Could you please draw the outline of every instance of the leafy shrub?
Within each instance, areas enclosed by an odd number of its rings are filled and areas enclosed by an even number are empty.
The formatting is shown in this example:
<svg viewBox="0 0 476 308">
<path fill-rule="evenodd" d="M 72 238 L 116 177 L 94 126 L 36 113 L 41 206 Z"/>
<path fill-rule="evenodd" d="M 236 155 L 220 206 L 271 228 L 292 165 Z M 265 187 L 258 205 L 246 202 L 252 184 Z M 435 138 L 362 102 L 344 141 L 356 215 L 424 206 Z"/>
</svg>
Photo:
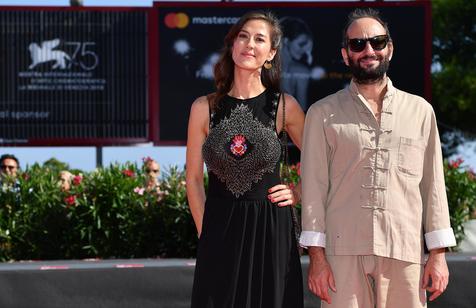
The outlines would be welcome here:
<svg viewBox="0 0 476 308">
<path fill-rule="evenodd" d="M 191 257 L 195 255 L 197 240 L 196 232 L 186 199 L 185 184 L 185 174 L 175 166 L 165 172 L 158 190 L 148 192 L 145 188 L 146 174 L 134 164 L 116 164 L 87 173 L 78 173 L 74 176 L 70 190 L 63 192 L 58 181 L 58 168 L 52 168 L 35 164 L 24 171 L 17 180 L 4 181 L 0 193 L 0 260 L 40 259 L 120 258 L 144 257 Z"/>
<path fill-rule="evenodd" d="M 185 172 L 174 166 L 163 172 L 158 191 L 148 192 L 145 187 L 146 174 L 134 164 L 116 164 L 87 173 L 76 170 L 70 190 L 63 191 L 58 182 L 59 168 L 51 168 L 51 163 L 42 166 L 35 164 L 24 171 L 17 180 L 5 178 L 0 187 L 0 260 L 45 259 L 119 258 L 176 257 L 185 258 L 195 256 L 197 244 L 196 231 L 186 198 L 185 179 Z M 462 160 L 445 161 L 444 168 L 451 221 L 458 243 L 464 238 L 463 223 L 469 219 L 476 209 L 476 183 L 474 171 L 462 168 Z M 300 181 L 300 164 L 289 166 L 289 178 L 285 179 L 294 186 Z M 205 175 L 205 185 L 208 180 Z"/>
<path fill-rule="evenodd" d="M 476 179 L 475 174 L 471 169 L 463 168 L 463 159 L 458 159 L 453 161 L 445 161 L 444 166 L 446 189 L 448 200 L 451 224 L 458 244 L 464 239 L 464 223 L 472 217 L 472 215 L 476 209 Z"/>
</svg>

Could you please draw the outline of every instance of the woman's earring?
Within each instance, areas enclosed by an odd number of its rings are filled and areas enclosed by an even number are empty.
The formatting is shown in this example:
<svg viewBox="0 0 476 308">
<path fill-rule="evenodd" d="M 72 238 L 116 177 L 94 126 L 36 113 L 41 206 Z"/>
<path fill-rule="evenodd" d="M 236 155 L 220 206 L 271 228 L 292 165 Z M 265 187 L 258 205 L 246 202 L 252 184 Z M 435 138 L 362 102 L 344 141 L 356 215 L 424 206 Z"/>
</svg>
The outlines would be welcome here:
<svg viewBox="0 0 476 308">
<path fill-rule="evenodd" d="M 272 63 L 270 61 L 266 60 L 263 66 L 264 66 L 264 68 L 269 70 L 270 69 L 272 68 Z"/>
</svg>

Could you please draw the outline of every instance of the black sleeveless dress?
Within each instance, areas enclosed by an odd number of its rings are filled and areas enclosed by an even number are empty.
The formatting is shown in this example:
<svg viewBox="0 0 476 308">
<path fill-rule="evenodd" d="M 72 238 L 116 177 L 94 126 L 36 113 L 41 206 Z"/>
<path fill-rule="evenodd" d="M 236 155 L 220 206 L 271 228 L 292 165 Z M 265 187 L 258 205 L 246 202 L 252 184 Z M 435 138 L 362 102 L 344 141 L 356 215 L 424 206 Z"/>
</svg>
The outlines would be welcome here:
<svg viewBox="0 0 476 308">
<path fill-rule="evenodd" d="M 303 308 L 303 291 L 301 266 L 293 230 L 292 218 L 288 207 L 278 207 L 267 199 L 268 189 L 280 183 L 279 166 L 281 147 L 275 126 L 279 94 L 265 91 L 254 98 L 243 100 L 227 96 L 221 101 L 216 111 L 211 113 L 209 134 L 202 149 L 209 176 L 209 184 L 201 236 L 199 241 L 192 297 L 192 308 Z"/>
</svg>

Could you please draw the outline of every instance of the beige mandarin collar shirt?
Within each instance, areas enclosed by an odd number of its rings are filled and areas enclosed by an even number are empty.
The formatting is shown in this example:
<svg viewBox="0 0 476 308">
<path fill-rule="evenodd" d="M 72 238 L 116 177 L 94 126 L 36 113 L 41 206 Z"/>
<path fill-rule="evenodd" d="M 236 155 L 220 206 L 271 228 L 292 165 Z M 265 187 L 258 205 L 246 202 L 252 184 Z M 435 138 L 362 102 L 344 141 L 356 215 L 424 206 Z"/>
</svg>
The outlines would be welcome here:
<svg viewBox="0 0 476 308">
<path fill-rule="evenodd" d="M 441 147 L 434 112 L 430 104 L 420 97 L 394 88 L 391 81 L 387 78 L 387 89 L 383 102 L 380 126 L 366 101 L 352 80 L 350 86 L 313 104 L 306 115 L 301 165 L 303 191 L 302 198 L 302 216 L 303 230 L 300 240 L 302 246 L 320 246 L 326 248 L 326 255 L 376 255 L 416 263 L 423 263 L 423 246 L 425 240 L 428 249 L 454 246 L 456 242 L 450 225 L 443 171 Z"/>
</svg>

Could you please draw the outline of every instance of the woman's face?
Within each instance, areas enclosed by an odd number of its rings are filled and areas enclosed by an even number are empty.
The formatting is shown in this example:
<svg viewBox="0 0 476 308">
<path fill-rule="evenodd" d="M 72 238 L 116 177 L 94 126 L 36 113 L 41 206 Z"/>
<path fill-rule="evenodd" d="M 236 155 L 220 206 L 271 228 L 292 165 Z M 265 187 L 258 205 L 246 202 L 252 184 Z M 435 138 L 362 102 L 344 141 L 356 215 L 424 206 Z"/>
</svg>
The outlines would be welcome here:
<svg viewBox="0 0 476 308">
<path fill-rule="evenodd" d="M 69 191 L 71 186 L 71 184 L 72 174 L 68 172 L 61 172 L 60 174 L 59 181 L 59 185 L 63 191 Z"/>
<path fill-rule="evenodd" d="M 277 51 L 271 49 L 271 40 L 270 25 L 266 22 L 262 20 L 251 20 L 246 22 L 238 34 L 234 41 L 232 49 L 232 56 L 235 66 L 247 70 L 255 70 L 260 69 L 266 61 L 271 61 Z"/>
<path fill-rule="evenodd" d="M 292 40 L 287 39 L 286 42 L 287 42 L 288 50 L 292 58 L 297 61 L 302 60 L 303 56 L 307 56 L 308 55 L 312 52 L 313 44 L 312 39 L 306 34 L 301 34 Z"/>
</svg>

